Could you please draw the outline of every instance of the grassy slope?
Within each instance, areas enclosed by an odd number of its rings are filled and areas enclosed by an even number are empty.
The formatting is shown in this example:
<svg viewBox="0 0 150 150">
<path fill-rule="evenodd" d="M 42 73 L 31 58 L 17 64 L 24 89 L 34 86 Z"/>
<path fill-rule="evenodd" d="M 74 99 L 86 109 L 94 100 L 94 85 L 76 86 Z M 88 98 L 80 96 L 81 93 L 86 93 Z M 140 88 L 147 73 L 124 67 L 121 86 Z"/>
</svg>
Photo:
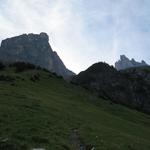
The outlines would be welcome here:
<svg viewBox="0 0 150 150">
<path fill-rule="evenodd" d="M 61 79 L 54 77 L 49 77 L 49 73 L 42 71 L 28 71 L 14 74 L 14 71 L 9 69 L 0 73 L 1 74 L 7 74 L 15 77 L 14 86 L 11 82 L 0 81 L 0 140 L 7 139 L 19 145 L 23 145 L 22 150 L 26 148 L 30 149 L 34 147 L 43 147 L 49 150 L 57 150 L 69 149 L 73 150 L 70 140 L 72 129 L 77 128 L 79 131 L 80 137 L 84 142 L 85 144 L 92 145 L 98 150 L 150 150 L 150 117 L 146 115 L 124 107 L 119 105 L 113 104 L 113 105 L 109 102 L 99 99 L 97 99 L 84 89 L 67 83 Z M 30 78 L 35 73 L 40 73 L 40 80 L 35 82 L 31 81 Z"/>
</svg>

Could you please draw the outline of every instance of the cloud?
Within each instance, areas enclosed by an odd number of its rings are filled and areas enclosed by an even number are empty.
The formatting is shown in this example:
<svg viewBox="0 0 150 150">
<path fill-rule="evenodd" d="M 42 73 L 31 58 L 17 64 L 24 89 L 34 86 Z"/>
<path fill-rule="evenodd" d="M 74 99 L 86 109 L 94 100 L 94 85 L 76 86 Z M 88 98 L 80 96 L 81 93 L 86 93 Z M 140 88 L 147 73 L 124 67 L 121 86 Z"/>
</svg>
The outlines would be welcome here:
<svg viewBox="0 0 150 150">
<path fill-rule="evenodd" d="M 127 0 L 96 0 L 92 1 L 80 0 L 24 0 L 26 1 L 18 0 L 0 0 L 0 40 L 9 37 L 25 33 L 35 32 L 33 33 L 47 32 L 50 37 L 50 43 L 55 51 L 57 51 L 60 56 L 68 68 L 72 69 L 73 71 L 78 72 L 85 69 L 93 63 L 100 61 L 104 61 L 113 64 L 119 56 L 121 54 L 126 54 L 130 57 L 134 57 L 137 59 L 144 59 L 150 62 L 149 59 L 150 53 L 149 49 L 150 45 L 149 40 L 150 31 L 149 26 L 150 22 L 149 17 L 150 12 L 149 9 L 150 4 L 149 0 L 135 0 L 131 1 Z"/>
</svg>

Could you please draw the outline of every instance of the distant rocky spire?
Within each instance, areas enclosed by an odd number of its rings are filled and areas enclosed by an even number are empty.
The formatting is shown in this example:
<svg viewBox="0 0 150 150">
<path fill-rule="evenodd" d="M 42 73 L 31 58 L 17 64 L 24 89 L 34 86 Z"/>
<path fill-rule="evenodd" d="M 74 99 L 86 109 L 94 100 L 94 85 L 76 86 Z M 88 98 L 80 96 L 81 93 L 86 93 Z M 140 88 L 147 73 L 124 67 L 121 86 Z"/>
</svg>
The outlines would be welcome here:
<svg viewBox="0 0 150 150">
<path fill-rule="evenodd" d="M 133 57 L 131 60 L 127 57 L 124 55 L 120 55 L 120 60 L 115 63 L 115 67 L 117 70 L 121 70 L 134 67 L 147 66 L 148 64 L 143 60 L 140 62 L 135 61 L 135 60 Z"/>
</svg>

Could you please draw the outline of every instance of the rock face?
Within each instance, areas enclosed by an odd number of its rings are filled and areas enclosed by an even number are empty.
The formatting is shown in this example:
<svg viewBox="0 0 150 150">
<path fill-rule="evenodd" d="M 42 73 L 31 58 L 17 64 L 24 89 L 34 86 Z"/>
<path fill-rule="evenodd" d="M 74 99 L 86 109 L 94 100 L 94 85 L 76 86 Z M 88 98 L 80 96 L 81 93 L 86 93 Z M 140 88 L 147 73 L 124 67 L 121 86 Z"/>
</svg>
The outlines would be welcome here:
<svg viewBox="0 0 150 150">
<path fill-rule="evenodd" d="M 105 99 L 110 100 L 116 103 L 122 104 L 127 106 L 141 111 L 150 114 L 150 67 L 144 68 L 139 67 L 139 71 L 137 67 L 136 70 L 137 71 L 130 69 L 130 71 L 126 71 L 122 72 L 118 71 L 114 68 L 105 63 L 96 63 L 90 67 L 86 70 L 80 73 L 72 79 L 72 82 L 76 84 L 80 85 L 92 91 L 97 93 L 99 96 L 104 98 Z"/>
<path fill-rule="evenodd" d="M 133 59 L 131 59 L 131 60 L 124 55 L 121 55 L 120 58 L 120 60 L 115 63 L 115 67 L 117 70 L 121 70 L 134 67 L 148 66 L 148 64 L 144 61 L 143 60 L 140 62 L 138 62 Z"/>
<path fill-rule="evenodd" d="M 7 39 L 2 41 L 0 49 L 0 60 L 4 62 L 10 63 L 15 62 L 26 62 L 39 66 L 48 70 L 64 77 L 68 77 L 69 76 L 74 75 L 74 73 L 67 69 L 60 58 L 59 57 L 56 52 L 54 52 L 49 44 L 49 38 L 47 34 L 45 33 L 42 33 L 38 34 L 24 34 L 16 37 L 10 38 Z"/>
</svg>

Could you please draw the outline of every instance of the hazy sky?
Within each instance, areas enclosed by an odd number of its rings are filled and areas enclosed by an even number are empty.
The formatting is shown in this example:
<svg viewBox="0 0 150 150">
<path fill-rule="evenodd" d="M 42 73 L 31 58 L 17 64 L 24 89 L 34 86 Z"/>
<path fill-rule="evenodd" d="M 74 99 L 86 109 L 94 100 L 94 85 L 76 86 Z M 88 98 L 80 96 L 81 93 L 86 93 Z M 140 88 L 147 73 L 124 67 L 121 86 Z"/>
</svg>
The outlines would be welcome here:
<svg viewBox="0 0 150 150">
<path fill-rule="evenodd" d="M 50 38 L 50 43 L 52 47 L 60 56 L 67 67 L 77 73 L 80 71 L 85 69 L 94 63 L 100 61 L 104 61 L 110 64 L 114 64 L 114 62 L 118 59 L 120 54 L 124 54 L 131 58 L 133 57 L 139 61 L 139 60 L 143 59 L 150 63 L 150 0 L 0 0 L 0 40 L 4 39 L 4 38 L 22 34 L 23 33 L 34 33 L 47 32 Z"/>
</svg>

